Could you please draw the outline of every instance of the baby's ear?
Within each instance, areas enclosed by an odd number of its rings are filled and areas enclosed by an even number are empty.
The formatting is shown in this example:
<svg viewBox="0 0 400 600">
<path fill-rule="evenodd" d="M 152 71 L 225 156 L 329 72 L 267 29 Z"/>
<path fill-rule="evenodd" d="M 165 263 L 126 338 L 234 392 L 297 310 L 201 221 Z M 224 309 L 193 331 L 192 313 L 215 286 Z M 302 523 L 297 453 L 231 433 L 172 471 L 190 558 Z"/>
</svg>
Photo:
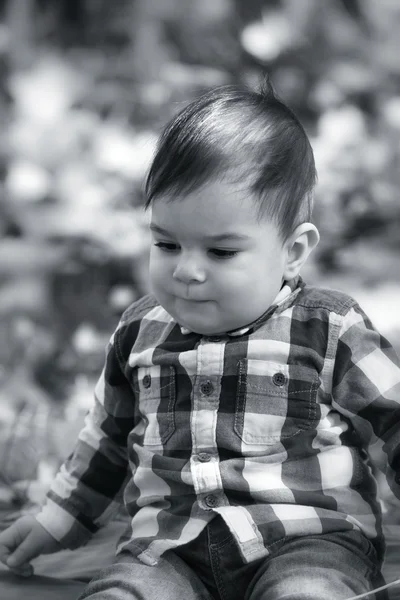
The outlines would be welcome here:
<svg viewBox="0 0 400 600">
<path fill-rule="evenodd" d="M 285 280 L 289 280 L 298 275 L 302 266 L 305 262 L 310 254 L 317 245 L 319 241 L 320 237 L 318 230 L 312 223 L 303 223 L 297 227 L 288 239 L 285 244 L 287 251 L 287 257 L 285 270 L 283 275 Z"/>
</svg>

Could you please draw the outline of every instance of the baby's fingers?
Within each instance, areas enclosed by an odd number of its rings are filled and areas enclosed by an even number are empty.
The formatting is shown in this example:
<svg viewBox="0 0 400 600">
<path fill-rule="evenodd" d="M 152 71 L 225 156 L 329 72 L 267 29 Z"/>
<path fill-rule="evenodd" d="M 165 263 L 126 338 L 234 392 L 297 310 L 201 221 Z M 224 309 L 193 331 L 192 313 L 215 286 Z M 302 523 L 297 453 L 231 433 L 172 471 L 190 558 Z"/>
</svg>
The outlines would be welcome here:
<svg viewBox="0 0 400 600">
<path fill-rule="evenodd" d="M 7 557 L 6 562 L 7 566 L 15 572 L 25 576 L 29 576 L 33 573 L 33 569 L 29 562 L 38 555 L 37 546 L 33 536 L 29 536 Z"/>
<path fill-rule="evenodd" d="M 12 526 L 0 534 L 0 560 L 3 564 L 7 564 L 7 561 L 9 557 L 18 544 L 18 540 L 16 540 L 15 527 Z"/>
<path fill-rule="evenodd" d="M 14 530 L 8 530 L 3 532 L 0 537 L 0 562 L 6 565 L 14 572 L 19 575 L 25 577 L 30 577 L 33 573 L 33 568 L 27 561 L 17 566 L 13 565 L 13 561 L 11 558 L 11 564 L 9 564 L 10 557 L 12 556 L 15 549 L 16 544 L 16 540 Z"/>
<path fill-rule="evenodd" d="M 34 572 L 34 570 L 31 564 L 30 563 L 26 563 L 17 567 L 12 567 L 8 565 L 11 571 L 17 575 L 27 578 L 32 576 Z"/>
</svg>

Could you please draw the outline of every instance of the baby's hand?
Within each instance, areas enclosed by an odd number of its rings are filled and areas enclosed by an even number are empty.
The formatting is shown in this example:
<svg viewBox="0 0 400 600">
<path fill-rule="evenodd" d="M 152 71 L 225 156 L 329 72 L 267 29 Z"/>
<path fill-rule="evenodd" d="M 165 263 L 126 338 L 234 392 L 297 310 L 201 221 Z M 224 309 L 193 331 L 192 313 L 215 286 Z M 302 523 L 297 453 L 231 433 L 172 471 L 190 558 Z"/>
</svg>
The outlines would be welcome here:
<svg viewBox="0 0 400 600">
<path fill-rule="evenodd" d="M 62 549 L 62 547 L 33 516 L 26 516 L 19 519 L 8 528 L 0 534 L 0 561 L 9 567 L 14 572 L 25 577 L 30 577 L 33 573 L 33 568 L 30 561 L 40 555 L 56 552 Z"/>
</svg>

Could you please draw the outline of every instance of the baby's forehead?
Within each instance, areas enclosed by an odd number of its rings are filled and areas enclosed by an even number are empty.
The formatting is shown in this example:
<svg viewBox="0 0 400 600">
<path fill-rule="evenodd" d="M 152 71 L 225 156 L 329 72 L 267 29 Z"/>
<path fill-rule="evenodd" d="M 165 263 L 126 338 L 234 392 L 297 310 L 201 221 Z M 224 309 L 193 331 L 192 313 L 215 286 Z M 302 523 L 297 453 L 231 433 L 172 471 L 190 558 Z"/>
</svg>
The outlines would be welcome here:
<svg viewBox="0 0 400 600">
<path fill-rule="evenodd" d="M 259 204 L 250 189 L 242 184 L 236 185 L 230 182 L 221 180 L 212 180 L 207 183 L 188 191 L 176 190 L 160 196 L 153 200 L 151 226 L 154 231 L 158 232 L 162 229 L 173 231 L 179 230 L 187 236 L 193 231 L 195 235 L 223 237 L 245 229 L 249 230 L 259 225 L 260 217 Z"/>
</svg>

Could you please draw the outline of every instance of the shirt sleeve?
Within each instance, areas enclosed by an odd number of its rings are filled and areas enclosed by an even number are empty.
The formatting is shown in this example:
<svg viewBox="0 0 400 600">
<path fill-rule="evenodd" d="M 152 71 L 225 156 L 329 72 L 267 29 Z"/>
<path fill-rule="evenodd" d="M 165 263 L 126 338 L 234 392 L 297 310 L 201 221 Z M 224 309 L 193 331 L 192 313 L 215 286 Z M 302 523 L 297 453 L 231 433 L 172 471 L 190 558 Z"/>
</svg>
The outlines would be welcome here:
<svg viewBox="0 0 400 600">
<path fill-rule="evenodd" d="M 36 517 L 51 535 L 61 543 L 63 547 L 72 549 L 84 545 L 97 530 L 109 521 L 121 504 L 121 499 L 128 472 L 127 437 L 134 424 L 134 401 L 132 389 L 121 368 L 116 349 L 116 338 L 118 331 L 111 338 L 107 348 L 105 365 L 95 389 L 94 404 L 86 416 L 84 426 L 79 435 L 74 451 L 61 467 L 48 493 L 45 505 Z"/>
<path fill-rule="evenodd" d="M 389 342 L 374 328 L 369 319 L 359 306 L 355 305 L 345 315 L 339 332 L 336 359 L 333 375 L 332 400 L 333 407 L 350 419 L 365 448 L 370 451 L 373 446 L 375 457 L 377 447 L 383 453 L 384 462 L 388 464 L 386 474 L 389 485 L 396 496 L 400 498 L 400 366 L 398 357 Z"/>
</svg>

